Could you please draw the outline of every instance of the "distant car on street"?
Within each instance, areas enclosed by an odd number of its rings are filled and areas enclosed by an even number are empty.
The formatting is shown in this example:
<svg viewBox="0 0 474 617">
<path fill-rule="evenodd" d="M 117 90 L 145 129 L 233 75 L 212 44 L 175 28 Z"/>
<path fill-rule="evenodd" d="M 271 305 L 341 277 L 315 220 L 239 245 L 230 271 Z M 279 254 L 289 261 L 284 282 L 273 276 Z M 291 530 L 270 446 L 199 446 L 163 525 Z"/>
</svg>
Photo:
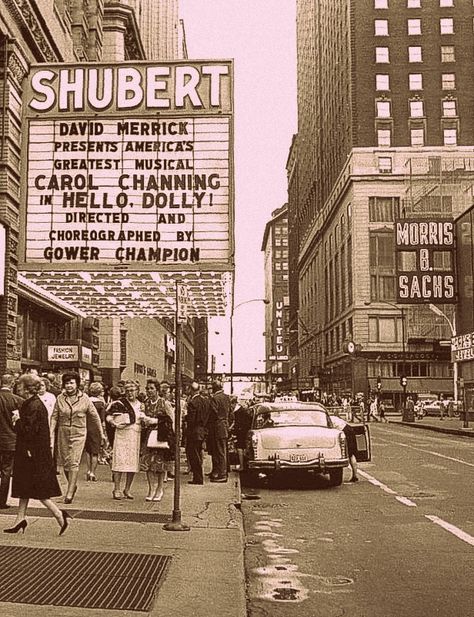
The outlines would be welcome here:
<svg viewBox="0 0 474 617">
<path fill-rule="evenodd" d="M 329 474 L 330 486 L 339 486 L 343 479 L 343 470 L 348 464 L 347 444 L 345 434 L 334 426 L 324 405 L 314 402 L 301 402 L 292 400 L 272 403 L 257 404 L 249 410 L 251 417 L 251 428 L 247 436 L 244 454 L 244 467 L 243 472 L 248 480 L 260 473 L 269 476 L 284 472 L 297 471 L 306 471 L 319 474 Z M 370 460 L 370 440 L 367 425 L 354 426 L 362 435 L 358 435 L 362 453 L 360 460 Z"/>
</svg>

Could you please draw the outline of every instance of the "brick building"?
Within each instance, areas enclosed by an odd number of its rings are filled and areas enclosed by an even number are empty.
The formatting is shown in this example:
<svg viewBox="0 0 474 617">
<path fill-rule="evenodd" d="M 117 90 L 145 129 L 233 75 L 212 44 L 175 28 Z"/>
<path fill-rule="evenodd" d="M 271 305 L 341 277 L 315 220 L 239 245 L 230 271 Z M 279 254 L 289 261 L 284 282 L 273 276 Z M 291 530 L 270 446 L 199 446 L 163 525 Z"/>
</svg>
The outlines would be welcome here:
<svg viewBox="0 0 474 617">
<path fill-rule="evenodd" d="M 290 264 L 297 264 L 298 291 L 290 284 L 291 328 L 298 328 L 298 355 L 293 348 L 290 364 L 297 368 L 301 379 L 313 378 L 320 391 L 342 393 L 375 391 L 379 376 L 383 395 L 399 406 L 401 396 L 400 375 L 408 376 L 408 390 L 414 393 L 453 394 L 452 367 L 445 341 L 451 337 L 447 322 L 425 304 L 402 307 L 396 303 L 394 220 L 398 217 L 427 217 L 456 216 L 471 204 L 474 171 L 474 83 L 471 77 L 473 50 L 473 3 L 447 0 L 336 0 L 330 3 L 298 0 L 297 38 L 298 52 L 298 132 L 289 160 L 289 194 L 290 246 L 297 246 L 297 260 L 290 255 Z M 347 353 L 347 342 L 355 342 L 359 353 L 352 355 Z M 452 305 L 440 306 L 449 320 L 453 314 Z"/>
<path fill-rule="evenodd" d="M 0 132 L 0 224 L 5 231 L 4 284 L 0 290 L 0 371 L 19 371 L 32 366 L 60 370 L 68 367 L 80 369 L 84 378 L 102 378 L 108 382 L 115 381 L 125 369 L 126 376 L 142 380 L 148 376 L 170 379 L 173 374 L 174 338 L 172 322 L 153 320 L 152 328 L 146 320 L 109 320 L 85 319 L 81 312 L 38 289 L 18 273 L 18 250 L 20 235 L 20 203 L 22 163 L 22 107 L 22 84 L 31 63 L 86 62 L 182 58 L 185 50 L 184 39 L 179 21 L 177 0 L 160 0 L 158 11 L 155 0 L 120 2 L 103 0 L 52 0 L 45 2 L 11 0 L 0 0 L 0 94 L 2 101 Z M 182 340 L 185 374 L 193 375 L 192 332 Z M 60 345 L 71 347 L 72 364 L 61 363 Z M 54 345 L 56 352 L 50 350 Z"/>
</svg>

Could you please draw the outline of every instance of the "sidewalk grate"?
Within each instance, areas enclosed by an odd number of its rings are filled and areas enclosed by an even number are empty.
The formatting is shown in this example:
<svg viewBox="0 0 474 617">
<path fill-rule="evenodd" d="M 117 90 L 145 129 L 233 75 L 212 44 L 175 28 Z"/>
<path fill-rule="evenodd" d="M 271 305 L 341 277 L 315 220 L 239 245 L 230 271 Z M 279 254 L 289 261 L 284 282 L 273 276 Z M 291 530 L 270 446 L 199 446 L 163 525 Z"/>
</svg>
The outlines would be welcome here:
<svg viewBox="0 0 474 617">
<path fill-rule="evenodd" d="M 153 523 L 166 523 L 172 520 L 172 514 L 161 514 L 157 512 L 146 512 L 114 511 L 89 510 L 73 509 L 68 509 L 69 514 L 75 519 L 92 520 L 98 520 L 122 522 Z M 45 508 L 30 508 L 28 511 L 28 517 L 51 517 L 49 510 Z M 16 515 L 16 510 L 12 508 L 8 511 L 2 512 L 2 515 Z"/>
<path fill-rule="evenodd" d="M 149 612 L 153 605 L 156 593 L 167 570 L 171 557 L 161 555 L 64 550 L 9 546 L 0 546 L 0 602 L 102 609 L 140 611 Z"/>
</svg>

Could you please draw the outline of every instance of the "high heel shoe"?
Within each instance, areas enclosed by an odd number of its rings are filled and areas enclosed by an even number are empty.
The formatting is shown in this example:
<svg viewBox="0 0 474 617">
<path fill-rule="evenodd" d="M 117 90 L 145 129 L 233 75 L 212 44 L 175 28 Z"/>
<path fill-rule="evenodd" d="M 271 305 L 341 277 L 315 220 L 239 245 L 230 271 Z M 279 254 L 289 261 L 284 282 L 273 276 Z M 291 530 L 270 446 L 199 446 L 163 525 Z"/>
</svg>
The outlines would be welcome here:
<svg viewBox="0 0 474 617">
<path fill-rule="evenodd" d="M 63 522 L 62 524 L 58 535 L 61 536 L 66 530 L 68 526 L 68 519 L 72 518 L 70 514 L 66 511 L 65 510 L 61 510 L 61 512 L 63 516 Z"/>
<path fill-rule="evenodd" d="M 27 521 L 23 519 L 23 520 L 18 523 L 18 524 L 11 528 L 4 529 L 3 532 L 13 534 L 18 532 L 21 530 L 23 534 L 27 526 Z"/>
<path fill-rule="evenodd" d="M 154 495 L 153 500 L 155 502 L 160 502 L 162 499 L 164 493 L 163 490 L 158 493 Z"/>
<path fill-rule="evenodd" d="M 77 489 L 77 485 L 76 485 L 73 491 L 73 493 L 71 497 L 66 496 L 64 499 L 64 503 L 66 504 L 70 504 L 72 503 L 76 493 Z"/>
<path fill-rule="evenodd" d="M 117 500 L 121 500 L 123 499 L 123 495 L 121 491 L 119 490 L 113 490 L 113 499 Z"/>
<path fill-rule="evenodd" d="M 129 492 L 125 491 L 124 490 L 123 494 L 125 498 L 129 500 L 133 500 L 134 498 Z"/>
</svg>

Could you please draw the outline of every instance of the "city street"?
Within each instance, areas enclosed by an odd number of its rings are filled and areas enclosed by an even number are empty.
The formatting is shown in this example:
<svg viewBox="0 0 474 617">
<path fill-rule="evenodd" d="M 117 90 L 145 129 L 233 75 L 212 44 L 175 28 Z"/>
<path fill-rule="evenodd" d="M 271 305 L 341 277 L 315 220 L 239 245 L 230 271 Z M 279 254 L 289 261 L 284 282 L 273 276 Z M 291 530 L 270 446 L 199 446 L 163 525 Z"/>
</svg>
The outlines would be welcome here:
<svg viewBox="0 0 474 617">
<path fill-rule="evenodd" d="M 243 508 L 246 537 L 246 567 L 249 580 L 249 613 L 250 617 L 305 615 L 324 617 L 347 615 L 354 617 L 416 617 L 439 616 L 473 617 L 474 515 L 472 507 L 474 456 L 471 439 L 389 424 L 371 424 L 373 462 L 360 464 L 360 483 L 347 483 L 351 473 L 345 469 L 345 482 L 339 489 L 328 488 L 324 477 L 298 484 L 297 489 L 284 482 L 243 489 Z"/>
</svg>

